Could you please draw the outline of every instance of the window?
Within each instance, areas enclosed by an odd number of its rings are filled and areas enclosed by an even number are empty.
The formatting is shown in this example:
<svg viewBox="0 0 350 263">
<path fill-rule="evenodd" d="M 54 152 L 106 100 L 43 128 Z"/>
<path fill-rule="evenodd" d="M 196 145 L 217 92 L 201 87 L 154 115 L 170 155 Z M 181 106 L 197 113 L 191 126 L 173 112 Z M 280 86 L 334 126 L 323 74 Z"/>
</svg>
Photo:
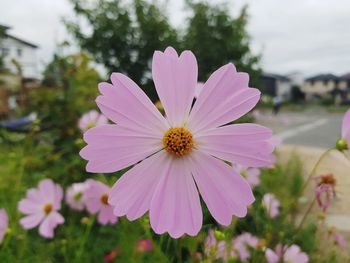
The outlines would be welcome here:
<svg viewBox="0 0 350 263">
<path fill-rule="evenodd" d="M 0 51 L 1 51 L 1 55 L 4 57 L 8 55 L 9 53 L 9 49 L 7 48 L 1 48 Z"/>
<path fill-rule="evenodd" d="M 18 58 L 19 57 L 23 56 L 22 55 L 22 49 L 18 48 L 17 51 Z"/>
</svg>

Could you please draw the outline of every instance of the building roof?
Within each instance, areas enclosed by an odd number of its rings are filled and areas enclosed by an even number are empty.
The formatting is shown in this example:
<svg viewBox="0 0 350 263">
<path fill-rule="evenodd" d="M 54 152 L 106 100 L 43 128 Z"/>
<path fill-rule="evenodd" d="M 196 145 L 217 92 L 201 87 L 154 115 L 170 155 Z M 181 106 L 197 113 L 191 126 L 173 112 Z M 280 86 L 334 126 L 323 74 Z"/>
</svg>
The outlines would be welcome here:
<svg viewBox="0 0 350 263">
<path fill-rule="evenodd" d="M 346 74 L 345 74 L 340 77 L 340 79 L 345 80 L 350 80 L 350 72 Z"/>
<path fill-rule="evenodd" d="M 0 28 L 6 29 L 4 30 L 10 29 L 10 27 L 2 24 L 0 24 Z"/>
<path fill-rule="evenodd" d="M 287 77 L 282 75 L 271 73 L 263 72 L 261 75 L 261 77 L 270 78 L 283 81 L 290 81 L 290 78 Z"/>
<path fill-rule="evenodd" d="M 38 48 L 38 45 L 34 44 L 19 38 L 12 35 L 6 33 L 6 35 L 5 33 L 6 37 L 13 39 L 24 44 L 33 48 Z"/>
<path fill-rule="evenodd" d="M 337 75 L 332 74 L 328 73 L 330 74 L 322 74 L 316 75 L 312 77 L 307 78 L 306 81 L 324 81 L 335 80 L 339 80 L 339 77 L 335 76 Z"/>
</svg>

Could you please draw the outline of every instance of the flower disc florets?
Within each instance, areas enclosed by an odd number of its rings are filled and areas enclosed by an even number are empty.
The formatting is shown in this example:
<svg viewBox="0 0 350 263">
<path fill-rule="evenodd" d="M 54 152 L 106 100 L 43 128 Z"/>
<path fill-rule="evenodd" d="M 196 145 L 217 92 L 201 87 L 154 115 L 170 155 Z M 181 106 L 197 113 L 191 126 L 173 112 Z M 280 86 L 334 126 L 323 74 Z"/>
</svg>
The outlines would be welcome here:
<svg viewBox="0 0 350 263">
<path fill-rule="evenodd" d="M 168 129 L 163 138 L 163 144 L 166 151 L 171 154 L 177 157 L 181 157 L 190 153 L 193 147 L 193 137 L 191 132 L 185 128 L 181 127 L 180 128 L 176 127 L 178 128 L 172 128 Z"/>
<path fill-rule="evenodd" d="M 53 209 L 53 207 L 51 203 L 47 203 L 44 207 L 43 209 L 45 213 L 45 214 L 49 214 Z"/>
</svg>

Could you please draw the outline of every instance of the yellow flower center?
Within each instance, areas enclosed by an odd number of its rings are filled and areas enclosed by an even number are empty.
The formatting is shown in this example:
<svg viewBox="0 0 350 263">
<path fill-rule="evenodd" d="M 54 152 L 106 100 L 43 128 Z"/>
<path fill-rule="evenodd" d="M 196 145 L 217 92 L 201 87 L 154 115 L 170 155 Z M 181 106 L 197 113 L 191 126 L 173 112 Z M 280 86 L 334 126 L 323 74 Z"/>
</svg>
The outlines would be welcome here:
<svg viewBox="0 0 350 263">
<path fill-rule="evenodd" d="M 108 194 L 103 194 L 100 199 L 103 204 L 108 205 L 108 196 L 109 198 Z"/>
<path fill-rule="evenodd" d="M 185 128 L 181 127 L 179 128 L 172 128 L 168 129 L 163 138 L 163 144 L 166 151 L 171 154 L 177 157 L 181 157 L 191 152 L 191 151 L 193 147 L 193 137 L 190 131 Z"/>
<path fill-rule="evenodd" d="M 51 203 L 47 203 L 46 205 L 45 203 L 44 209 L 43 207 L 44 212 L 46 215 L 50 213 L 52 211 L 53 207 Z"/>
<path fill-rule="evenodd" d="M 87 129 L 90 129 L 95 127 L 97 125 L 93 122 L 91 122 L 87 124 Z"/>
</svg>

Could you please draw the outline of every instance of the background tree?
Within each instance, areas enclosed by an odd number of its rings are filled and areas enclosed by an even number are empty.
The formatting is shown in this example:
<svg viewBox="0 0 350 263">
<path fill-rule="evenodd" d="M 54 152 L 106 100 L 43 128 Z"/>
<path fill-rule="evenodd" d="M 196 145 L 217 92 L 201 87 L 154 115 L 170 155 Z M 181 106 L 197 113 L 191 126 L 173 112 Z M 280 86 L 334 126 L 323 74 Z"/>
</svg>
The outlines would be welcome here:
<svg viewBox="0 0 350 263">
<path fill-rule="evenodd" d="M 189 19 L 184 38 L 184 46 L 188 49 L 192 50 L 196 54 L 199 65 L 199 76 L 200 80 L 205 81 L 211 72 L 215 70 L 219 67 L 229 62 L 233 62 L 238 70 L 248 72 L 252 83 L 256 85 L 260 72 L 259 66 L 260 56 L 253 55 L 250 48 L 250 38 L 246 28 L 248 19 L 247 6 L 243 7 L 238 17 L 234 18 L 230 15 L 229 11 L 226 6 L 215 6 L 205 2 L 194 3 L 191 1 L 187 1 L 187 6 L 192 10 L 192 15 Z"/>
<path fill-rule="evenodd" d="M 115 71 L 124 72 L 143 88 L 153 101 L 157 100 L 157 96 L 151 80 L 150 65 L 154 50 L 161 50 L 170 45 L 178 49 L 190 49 L 196 54 L 199 64 L 199 79 L 202 81 L 206 80 L 209 74 L 219 67 L 229 62 L 233 62 L 239 71 L 245 71 L 249 73 L 252 81 L 252 85 L 256 84 L 259 73 L 259 56 L 252 54 L 250 47 L 250 39 L 246 29 L 248 17 L 247 12 L 247 7 L 243 8 L 238 16 L 233 18 L 225 6 L 218 7 L 205 2 L 194 3 L 190 1 L 185 2 L 192 13 L 184 26 L 183 31 L 177 30 L 170 25 L 166 16 L 166 10 L 155 3 L 142 0 L 133 0 L 126 5 L 126 1 L 114 0 L 97 0 L 93 1 L 71 0 L 78 18 L 76 21 L 66 21 L 67 26 L 82 48 L 94 56 L 98 62 L 103 64 L 109 72 Z M 90 28 L 89 33 L 84 33 L 79 19 L 86 19 Z"/>
<path fill-rule="evenodd" d="M 105 66 L 109 72 L 116 71 L 125 73 L 144 88 L 154 101 L 157 95 L 151 86 L 150 69 L 149 63 L 153 55 L 154 50 L 163 49 L 169 45 L 176 46 L 178 42 L 176 30 L 171 27 L 166 17 L 159 7 L 155 4 L 140 0 L 134 0 L 131 4 L 127 5 L 124 1 L 116 0 L 107 1 L 101 0 L 90 2 L 79 0 L 71 0 L 74 6 L 74 9 L 79 18 L 85 18 L 91 29 L 91 34 L 84 34 L 79 21 L 66 21 L 66 25 L 83 49 L 94 55 L 97 61 Z"/>
</svg>

